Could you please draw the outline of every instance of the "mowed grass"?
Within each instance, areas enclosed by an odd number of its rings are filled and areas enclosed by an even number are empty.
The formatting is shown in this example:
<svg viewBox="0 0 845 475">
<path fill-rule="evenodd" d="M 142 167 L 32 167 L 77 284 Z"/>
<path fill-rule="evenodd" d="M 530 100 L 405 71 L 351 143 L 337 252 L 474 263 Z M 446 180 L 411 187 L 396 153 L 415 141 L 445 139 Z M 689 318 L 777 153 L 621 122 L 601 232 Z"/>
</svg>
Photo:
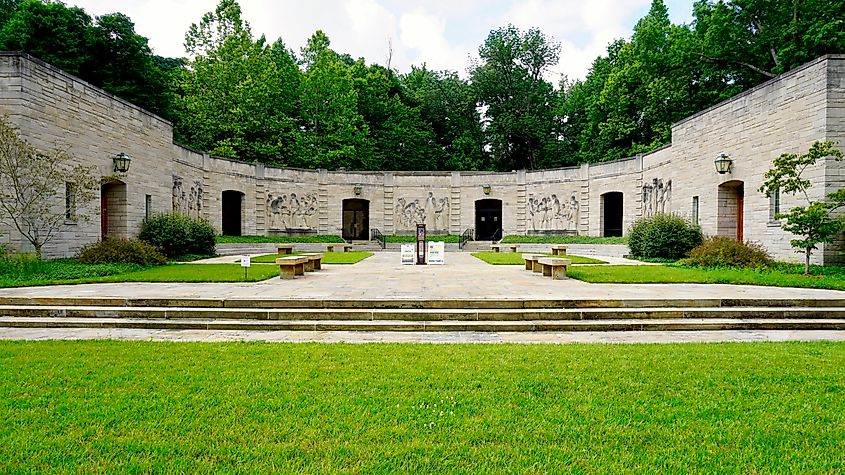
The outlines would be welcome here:
<svg viewBox="0 0 845 475">
<path fill-rule="evenodd" d="M 216 238 L 216 243 L 221 244 L 244 243 L 343 243 L 347 242 L 342 237 L 335 235 L 315 235 L 293 236 L 269 236 L 257 235 L 235 236 L 228 236 L 218 235 Z"/>
<path fill-rule="evenodd" d="M 385 243 L 416 243 L 416 235 L 385 235 Z M 458 243 L 460 239 L 460 235 L 427 235 L 427 241 L 450 243 Z"/>
<path fill-rule="evenodd" d="M 592 283 L 691 283 L 714 284 L 736 284 L 787 287 L 816 288 L 845 290 L 845 275 L 842 268 L 814 268 L 815 275 L 805 276 L 798 265 L 780 265 L 768 270 L 728 268 L 702 268 L 658 265 L 646 266 L 608 266 L 574 267 L 566 271 L 569 277 Z"/>
<path fill-rule="evenodd" d="M 471 255 L 489 264 L 496 265 L 524 265 L 525 261 L 521 257 L 523 253 L 519 252 L 515 253 L 509 252 L 498 252 L 486 251 L 484 252 L 474 252 Z M 557 257 L 570 259 L 573 264 L 606 264 L 606 262 L 596 259 L 574 255 L 556 256 L 549 254 L 544 254 L 549 257 Z"/>
<path fill-rule="evenodd" d="M 145 473 L 149 472 L 326 473 L 813 473 L 836 474 L 845 472 L 845 343 L 780 343 L 653 345 L 359 345 L 219 343 L 87 342 L 0 342 L 0 473 Z"/>
<path fill-rule="evenodd" d="M 628 244 L 628 237 L 608 237 L 586 236 L 537 236 L 509 235 L 500 240 L 503 243 L 520 243 L 551 244 Z"/>
<path fill-rule="evenodd" d="M 349 252 L 323 252 L 322 264 L 355 264 L 373 255 L 373 253 L 364 251 L 351 251 Z M 250 260 L 254 263 L 275 263 L 276 258 L 302 254 L 296 251 L 296 253 L 283 255 L 279 254 L 268 254 L 254 257 Z"/>
</svg>

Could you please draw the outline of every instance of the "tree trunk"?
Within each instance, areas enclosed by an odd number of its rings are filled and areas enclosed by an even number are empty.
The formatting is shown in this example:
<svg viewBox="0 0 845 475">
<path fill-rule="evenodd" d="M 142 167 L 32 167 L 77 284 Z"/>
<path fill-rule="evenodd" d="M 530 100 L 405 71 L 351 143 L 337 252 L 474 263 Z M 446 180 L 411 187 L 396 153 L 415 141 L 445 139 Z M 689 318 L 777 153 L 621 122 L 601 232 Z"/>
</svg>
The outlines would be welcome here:
<svg viewBox="0 0 845 475">
<path fill-rule="evenodd" d="M 810 264 L 811 252 L 812 248 L 806 248 L 805 251 L 805 258 L 804 275 L 809 275 L 810 273 Z"/>
<path fill-rule="evenodd" d="M 42 261 L 42 245 L 38 244 L 37 243 L 34 247 L 35 255 L 38 261 Z"/>
</svg>

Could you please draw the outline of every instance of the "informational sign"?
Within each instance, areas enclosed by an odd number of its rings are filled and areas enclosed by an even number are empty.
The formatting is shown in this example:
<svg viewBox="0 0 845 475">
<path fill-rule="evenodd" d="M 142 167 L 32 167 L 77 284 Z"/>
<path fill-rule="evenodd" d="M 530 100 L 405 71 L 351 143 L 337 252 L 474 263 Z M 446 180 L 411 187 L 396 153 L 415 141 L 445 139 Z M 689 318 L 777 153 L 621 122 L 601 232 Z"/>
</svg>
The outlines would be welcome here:
<svg viewBox="0 0 845 475">
<path fill-rule="evenodd" d="M 416 265 L 426 265 L 426 224 L 416 224 Z"/>
<path fill-rule="evenodd" d="M 246 255 L 242 256 L 241 257 L 241 267 L 247 268 L 251 266 L 251 260 L 250 256 Z"/>
<path fill-rule="evenodd" d="M 441 265 L 445 264 L 445 242 L 440 242 L 433 241 L 428 243 L 428 264 L 435 265 Z"/>
<path fill-rule="evenodd" d="M 414 244 L 403 244 L 400 246 L 401 264 L 406 265 L 414 265 L 415 259 L 415 249 Z"/>
</svg>

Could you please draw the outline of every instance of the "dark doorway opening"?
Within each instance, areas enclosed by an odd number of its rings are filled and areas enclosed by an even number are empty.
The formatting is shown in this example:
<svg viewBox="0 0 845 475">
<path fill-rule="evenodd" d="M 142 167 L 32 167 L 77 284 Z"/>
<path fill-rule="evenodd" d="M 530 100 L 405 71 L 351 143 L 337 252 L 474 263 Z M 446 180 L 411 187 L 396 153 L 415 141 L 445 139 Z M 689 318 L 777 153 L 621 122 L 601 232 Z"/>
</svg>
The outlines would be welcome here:
<svg viewBox="0 0 845 475">
<path fill-rule="evenodd" d="M 721 236 L 733 237 L 739 241 L 743 241 L 744 237 L 744 182 L 737 180 L 731 180 L 718 186 L 717 234 Z"/>
<path fill-rule="evenodd" d="M 623 234 L 623 192 L 609 192 L 601 195 L 602 225 L 602 236 L 607 237 L 621 237 Z"/>
<path fill-rule="evenodd" d="M 475 220 L 476 240 L 487 240 L 496 241 L 502 239 L 502 201 L 497 199 L 483 199 L 475 202 Z"/>
<path fill-rule="evenodd" d="M 101 185 L 101 239 L 104 240 L 109 237 L 119 238 L 128 236 L 127 229 L 127 188 L 125 183 L 118 181 L 114 181 Z"/>
<path fill-rule="evenodd" d="M 244 193 L 233 190 L 227 190 L 222 192 L 222 234 L 230 236 L 240 236 L 242 233 L 242 213 Z"/>
<path fill-rule="evenodd" d="M 369 201 L 362 199 L 347 199 L 343 200 L 342 219 L 342 238 L 348 240 L 369 240 Z"/>
</svg>

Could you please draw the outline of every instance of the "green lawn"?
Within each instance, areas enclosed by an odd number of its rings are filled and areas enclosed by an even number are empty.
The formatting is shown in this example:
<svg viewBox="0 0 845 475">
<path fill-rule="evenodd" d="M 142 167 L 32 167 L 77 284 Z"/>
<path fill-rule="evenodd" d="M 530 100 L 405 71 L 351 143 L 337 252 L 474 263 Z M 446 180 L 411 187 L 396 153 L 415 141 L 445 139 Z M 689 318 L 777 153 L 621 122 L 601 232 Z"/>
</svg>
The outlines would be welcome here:
<svg viewBox="0 0 845 475">
<path fill-rule="evenodd" d="M 501 243 L 520 243 L 551 244 L 627 244 L 627 237 L 607 237 L 585 236 L 536 236 L 508 235 L 502 239 Z"/>
<path fill-rule="evenodd" d="M 355 264 L 373 255 L 371 252 L 359 251 L 352 251 L 350 252 L 323 252 L 323 258 L 321 261 L 322 264 Z M 254 263 L 275 263 L 275 259 L 291 255 L 297 255 L 302 253 L 297 252 L 292 254 L 285 255 L 273 254 L 268 254 L 254 257 L 250 260 Z"/>
<path fill-rule="evenodd" d="M 769 286 L 819 288 L 845 290 L 845 267 L 815 267 L 812 271 L 818 275 L 803 276 L 801 266 L 781 264 L 770 270 L 763 270 L 724 268 L 709 269 L 678 266 L 628 266 L 574 267 L 566 272 L 569 277 L 593 283 L 695 283 L 718 284 L 740 284 Z"/>
<path fill-rule="evenodd" d="M 242 243 L 344 243 L 345 241 L 340 236 L 332 235 L 316 235 L 294 236 L 226 236 L 220 235 L 216 237 L 217 244 Z"/>
<path fill-rule="evenodd" d="M 513 253 L 511 252 L 495 252 L 488 251 L 484 252 L 474 252 L 471 255 L 489 264 L 498 265 L 524 265 L 525 262 L 522 258 L 522 252 Z M 571 260 L 572 264 L 605 264 L 607 262 L 591 258 L 573 255 L 559 256 L 554 256 L 550 254 L 545 254 L 550 257 L 563 257 Z"/>
<path fill-rule="evenodd" d="M 358 345 L 225 343 L 53 342 L 0 342 L 0 473 L 339 473 L 744 473 L 767 474 L 808 473 L 836 474 L 845 472 L 845 343 L 783 343 L 648 345 Z"/>
<path fill-rule="evenodd" d="M 385 243 L 415 243 L 416 237 L 415 235 L 385 235 Z M 448 243 L 459 243 L 460 235 L 428 235 L 426 240 Z"/>
</svg>

